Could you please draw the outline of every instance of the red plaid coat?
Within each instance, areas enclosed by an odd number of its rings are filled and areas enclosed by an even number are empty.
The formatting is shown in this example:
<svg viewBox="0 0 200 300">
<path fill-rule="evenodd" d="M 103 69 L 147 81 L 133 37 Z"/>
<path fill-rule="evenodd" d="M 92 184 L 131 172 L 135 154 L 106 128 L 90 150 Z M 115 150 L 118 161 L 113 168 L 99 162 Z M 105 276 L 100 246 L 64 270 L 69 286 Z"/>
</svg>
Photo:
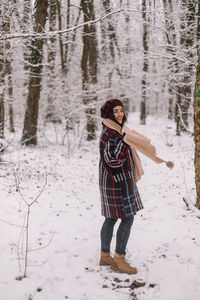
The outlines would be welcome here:
<svg viewBox="0 0 200 300">
<path fill-rule="evenodd" d="M 137 211 L 141 210 L 143 207 L 138 190 L 136 184 L 134 174 L 134 163 L 133 161 L 130 147 L 123 141 L 122 137 L 118 132 L 103 125 L 103 130 L 100 136 L 100 150 L 99 173 L 99 184 L 101 199 L 101 209 L 102 215 L 108 218 L 122 218 L 129 217 L 135 215 Z"/>
</svg>

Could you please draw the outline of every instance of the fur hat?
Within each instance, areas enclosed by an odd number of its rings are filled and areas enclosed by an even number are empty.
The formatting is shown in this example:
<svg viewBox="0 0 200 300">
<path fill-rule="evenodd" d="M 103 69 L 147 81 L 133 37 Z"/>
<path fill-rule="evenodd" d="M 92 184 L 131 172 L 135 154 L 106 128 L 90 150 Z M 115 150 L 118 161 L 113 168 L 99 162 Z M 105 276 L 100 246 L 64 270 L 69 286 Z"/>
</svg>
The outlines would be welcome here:
<svg viewBox="0 0 200 300">
<path fill-rule="evenodd" d="M 122 102 L 118 99 L 109 99 L 111 100 L 107 100 L 103 105 L 101 108 L 101 117 L 104 118 L 108 117 L 109 114 L 115 106 L 120 106 L 124 107 L 123 106 Z"/>
</svg>

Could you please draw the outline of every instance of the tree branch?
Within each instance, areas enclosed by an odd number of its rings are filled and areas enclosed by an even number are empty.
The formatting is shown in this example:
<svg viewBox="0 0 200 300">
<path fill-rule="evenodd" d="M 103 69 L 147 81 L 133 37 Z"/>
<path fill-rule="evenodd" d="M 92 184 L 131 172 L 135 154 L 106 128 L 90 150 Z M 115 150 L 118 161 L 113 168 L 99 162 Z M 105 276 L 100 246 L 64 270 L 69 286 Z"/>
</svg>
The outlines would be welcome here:
<svg viewBox="0 0 200 300">
<path fill-rule="evenodd" d="M 125 10 L 123 9 L 119 9 L 117 10 L 105 15 L 105 16 L 97 18 L 96 20 L 88 21 L 68 29 L 53 31 L 46 32 L 40 33 L 27 33 L 21 34 L 23 33 L 17 34 L 6 34 L 1 36 L 0 39 L 0 40 L 4 40 L 22 38 L 31 38 L 29 37 L 41 39 L 42 38 L 48 38 L 48 39 L 53 36 L 73 31 L 86 25 L 88 25 L 90 26 L 98 22 L 100 22 L 107 18 L 111 15 L 119 13 Z"/>
</svg>

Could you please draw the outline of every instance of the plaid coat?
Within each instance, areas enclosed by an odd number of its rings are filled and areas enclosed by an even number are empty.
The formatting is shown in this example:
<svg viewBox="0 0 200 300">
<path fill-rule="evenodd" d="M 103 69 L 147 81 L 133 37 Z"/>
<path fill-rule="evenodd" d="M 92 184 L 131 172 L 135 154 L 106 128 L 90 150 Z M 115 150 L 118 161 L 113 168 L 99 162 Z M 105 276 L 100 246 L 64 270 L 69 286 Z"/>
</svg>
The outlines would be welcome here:
<svg viewBox="0 0 200 300">
<path fill-rule="evenodd" d="M 123 218 L 130 217 L 136 214 L 136 212 L 142 209 L 143 207 L 137 187 L 134 175 L 134 163 L 132 157 L 130 146 L 123 141 L 122 136 L 118 132 L 103 125 L 103 130 L 100 136 L 100 150 L 99 173 L 99 184 L 101 199 L 101 209 L 102 215 L 108 218 Z"/>
</svg>

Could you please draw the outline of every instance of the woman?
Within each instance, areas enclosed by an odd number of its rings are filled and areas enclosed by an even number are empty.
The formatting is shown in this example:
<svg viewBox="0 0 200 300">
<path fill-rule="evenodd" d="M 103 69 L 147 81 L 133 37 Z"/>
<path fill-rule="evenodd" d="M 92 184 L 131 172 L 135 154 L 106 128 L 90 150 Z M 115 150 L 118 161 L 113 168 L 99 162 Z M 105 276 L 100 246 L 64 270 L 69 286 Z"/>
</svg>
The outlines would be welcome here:
<svg viewBox="0 0 200 300">
<path fill-rule="evenodd" d="M 117 99 L 110 99 L 104 103 L 101 109 L 101 116 L 103 119 L 103 129 L 100 138 L 100 151 L 99 174 L 99 186 L 100 188 L 102 215 L 106 217 L 101 230 L 101 254 L 100 265 L 110 265 L 113 270 L 129 274 L 137 274 L 137 269 L 129 265 L 125 260 L 126 248 L 128 241 L 135 214 L 143 208 L 136 184 L 134 169 L 135 167 L 130 146 L 124 142 L 125 133 L 122 135 L 122 128 L 126 118 L 123 109 L 123 105 L 121 101 Z M 112 238 L 114 226 L 118 219 L 121 219 L 117 232 L 116 241 L 116 246 L 114 258 L 110 255 L 110 246 Z"/>
</svg>

